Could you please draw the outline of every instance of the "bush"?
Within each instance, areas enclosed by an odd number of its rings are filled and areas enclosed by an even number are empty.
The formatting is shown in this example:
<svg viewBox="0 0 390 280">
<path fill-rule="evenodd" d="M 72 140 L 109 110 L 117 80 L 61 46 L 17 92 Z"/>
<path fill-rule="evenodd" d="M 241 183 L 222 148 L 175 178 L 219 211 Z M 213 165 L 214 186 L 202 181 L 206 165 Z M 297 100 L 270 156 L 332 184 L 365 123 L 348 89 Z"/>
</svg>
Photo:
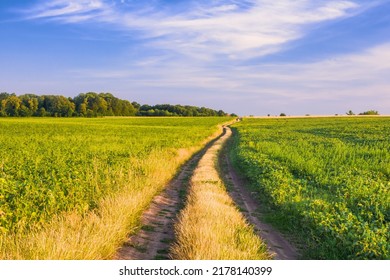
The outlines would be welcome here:
<svg viewBox="0 0 390 280">
<path fill-rule="evenodd" d="M 359 113 L 359 115 L 379 115 L 378 111 L 372 110 L 367 111 L 362 113 Z"/>
</svg>

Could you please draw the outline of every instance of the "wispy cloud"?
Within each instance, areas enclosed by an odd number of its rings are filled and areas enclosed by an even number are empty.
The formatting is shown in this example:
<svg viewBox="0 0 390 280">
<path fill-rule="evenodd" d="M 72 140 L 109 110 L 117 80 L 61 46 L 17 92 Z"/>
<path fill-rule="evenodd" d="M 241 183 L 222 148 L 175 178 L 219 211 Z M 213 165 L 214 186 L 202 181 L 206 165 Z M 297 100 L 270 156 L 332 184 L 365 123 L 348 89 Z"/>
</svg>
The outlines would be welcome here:
<svg viewBox="0 0 390 280">
<path fill-rule="evenodd" d="M 356 100 L 361 104 L 380 104 L 376 109 L 390 107 L 389 90 L 390 62 L 390 44 L 384 44 L 351 54 L 327 56 L 316 62 L 278 63 L 257 63 L 250 59 L 262 57 L 284 50 L 291 42 L 303 38 L 315 28 L 324 24 L 356 15 L 373 5 L 378 5 L 383 1 L 371 1 L 345 0 L 341 1 L 323 0 L 316 1 L 304 0 L 242 0 L 186 1 L 186 5 L 173 5 L 161 0 L 146 1 L 84 0 L 47 0 L 25 12 L 27 19 L 52 20 L 67 24 L 100 23 L 106 24 L 106 29 L 117 31 L 124 35 L 131 34 L 133 47 L 143 50 L 141 55 L 126 56 L 121 65 L 84 69 L 78 69 L 68 73 L 73 80 L 103 88 L 110 84 L 110 91 L 123 92 L 142 92 L 139 101 L 148 94 L 154 95 L 148 102 L 155 103 L 159 96 L 164 95 L 164 102 L 184 102 L 192 98 L 214 99 L 220 103 L 222 97 L 227 110 L 234 111 L 241 104 L 243 111 L 266 110 L 272 106 L 279 110 L 280 106 L 302 108 L 302 104 L 308 104 L 309 108 L 322 107 L 328 113 Z M 172 93 L 172 101 L 166 98 Z M 324 106 L 329 102 L 329 107 Z"/>
<path fill-rule="evenodd" d="M 390 89 L 390 63 L 383 63 L 390 60 L 390 44 L 384 44 L 359 53 L 335 56 L 334 58 L 311 63 L 276 64 L 266 63 L 248 66 L 239 66 L 227 65 L 211 67 L 206 63 L 200 63 L 196 60 L 188 61 L 166 61 L 162 64 L 153 62 L 137 64 L 128 68 L 107 70 L 85 69 L 72 74 L 85 80 L 112 82 L 119 85 L 127 84 L 126 88 L 118 88 L 119 91 L 151 93 L 156 92 L 179 92 L 183 94 L 172 96 L 172 101 L 188 98 L 185 93 L 189 91 L 195 96 L 207 95 L 207 98 L 223 99 L 228 109 L 242 113 L 235 107 L 242 102 L 242 111 L 252 111 L 257 108 L 265 112 L 273 111 L 266 108 L 271 104 L 276 111 L 284 106 L 292 111 L 294 107 L 299 109 L 292 113 L 322 112 L 326 113 L 339 112 L 336 110 L 347 110 L 346 106 L 360 106 L 364 111 L 366 105 L 387 112 L 390 105 L 389 93 Z M 311 104 L 302 112 L 302 104 Z M 183 67 L 183 62 L 190 63 L 192 67 Z"/>
<path fill-rule="evenodd" d="M 79 18 L 78 22 L 88 20 L 96 16 L 109 7 L 103 2 L 105 1 L 97 0 L 66 1 L 62 0 L 51 0 L 53 1 L 48 1 L 42 4 L 42 3 L 28 11 L 28 19 L 41 18 L 51 18 L 61 20 L 67 22 L 75 22 L 74 18 Z"/>
<path fill-rule="evenodd" d="M 275 1 L 271 0 L 223 1 L 189 1 L 186 7 L 178 11 L 170 7 L 162 9 L 158 1 L 152 1 L 142 4 L 124 1 L 92 0 L 52 0 L 28 10 L 28 17 L 36 19 L 50 19 L 68 23 L 73 22 L 104 22 L 125 30 L 141 30 L 143 38 L 153 38 L 153 47 L 173 50 L 179 53 L 204 59 L 222 55 L 231 59 L 244 59 L 262 56 L 279 51 L 286 43 L 300 38 L 305 35 L 306 29 L 312 24 L 316 24 L 348 16 L 360 9 L 359 5 L 352 1 L 317 1 L 301 0 L 295 1 L 285 0 Z"/>
</svg>

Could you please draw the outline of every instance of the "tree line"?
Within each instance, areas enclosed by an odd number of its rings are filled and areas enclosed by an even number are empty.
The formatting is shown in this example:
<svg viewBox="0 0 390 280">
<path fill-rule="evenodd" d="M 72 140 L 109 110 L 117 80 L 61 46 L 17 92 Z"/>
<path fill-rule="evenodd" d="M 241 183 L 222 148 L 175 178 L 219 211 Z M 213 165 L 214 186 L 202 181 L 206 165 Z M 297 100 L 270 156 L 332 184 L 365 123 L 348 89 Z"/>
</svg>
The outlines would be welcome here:
<svg viewBox="0 0 390 280">
<path fill-rule="evenodd" d="M 221 110 L 217 111 L 209 108 L 192 106 L 172 105 L 167 104 L 150 106 L 151 105 L 143 105 L 118 98 L 109 93 L 96 93 L 94 92 L 82 93 L 73 98 L 56 95 L 40 95 L 30 94 L 18 95 L 5 93 L 0 93 L 0 117 L 28 117 L 32 116 L 43 117 L 89 117 L 112 116 L 226 116 L 228 114 Z"/>
<path fill-rule="evenodd" d="M 380 115 L 378 111 L 374 110 L 370 110 L 357 114 L 360 115 Z M 350 111 L 346 112 L 346 115 L 352 116 L 350 115 L 356 115 L 352 110 L 348 110 Z"/>
</svg>

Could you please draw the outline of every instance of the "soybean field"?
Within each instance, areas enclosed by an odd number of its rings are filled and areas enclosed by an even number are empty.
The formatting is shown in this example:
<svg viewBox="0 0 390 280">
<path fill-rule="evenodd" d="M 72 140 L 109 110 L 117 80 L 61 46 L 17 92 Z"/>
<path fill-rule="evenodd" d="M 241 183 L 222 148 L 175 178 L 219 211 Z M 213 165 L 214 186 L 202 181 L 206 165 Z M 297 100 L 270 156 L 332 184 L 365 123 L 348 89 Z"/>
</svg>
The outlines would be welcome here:
<svg viewBox="0 0 390 280">
<path fill-rule="evenodd" d="M 294 237 L 301 248 L 304 258 L 317 259 L 390 259 L 390 118 L 358 118 L 354 117 L 342 118 L 295 118 L 246 119 L 234 125 L 234 141 L 231 151 L 231 157 L 239 170 L 249 181 L 251 189 L 257 193 L 267 220 Z"/>
<path fill-rule="evenodd" d="M 139 218 L 152 199 L 172 177 L 184 161 L 203 146 L 212 135 L 218 132 L 218 126 L 232 118 L 108 118 L 86 119 L 35 118 L 19 119 L 14 118 L 0 119 L 0 259 L 102 259 L 111 258 L 118 246 L 127 234 L 135 231 L 139 223 Z"/>
</svg>

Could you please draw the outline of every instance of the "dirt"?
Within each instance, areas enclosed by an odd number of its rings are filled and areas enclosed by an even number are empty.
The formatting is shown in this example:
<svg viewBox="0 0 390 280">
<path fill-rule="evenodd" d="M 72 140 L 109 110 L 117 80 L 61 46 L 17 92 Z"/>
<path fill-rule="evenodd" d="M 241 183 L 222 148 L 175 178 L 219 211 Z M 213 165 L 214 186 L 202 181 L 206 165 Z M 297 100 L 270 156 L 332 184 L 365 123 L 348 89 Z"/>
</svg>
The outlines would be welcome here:
<svg viewBox="0 0 390 280">
<path fill-rule="evenodd" d="M 244 186 L 248 184 L 245 179 L 240 176 L 233 167 L 229 159 L 227 151 L 220 154 L 219 162 L 222 167 L 224 180 L 227 185 L 230 186 L 229 192 L 234 201 L 239 207 L 249 223 L 253 225 L 257 234 L 267 245 L 270 254 L 273 255 L 275 260 L 294 260 L 299 258 L 298 250 L 295 247 L 284 235 L 270 225 L 262 221 L 261 217 L 262 215 L 261 208 L 259 204 L 259 201 L 254 198 L 254 193 L 252 193 Z"/>
<path fill-rule="evenodd" d="M 169 251 L 171 245 L 175 240 L 174 227 L 179 212 L 183 207 L 187 186 L 195 168 L 206 151 L 224 134 L 227 139 L 231 134 L 230 127 L 226 127 L 223 134 L 211 142 L 200 152 L 191 158 L 181 169 L 173 180 L 168 185 L 163 192 L 155 197 L 149 208 L 144 213 L 141 219 L 142 226 L 138 233 L 129 237 L 127 241 L 118 251 L 115 259 L 122 260 L 126 259 L 141 260 L 150 260 L 154 259 L 161 260 L 170 258 Z M 261 212 L 259 212 L 259 202 L 252 198 L 251 194 L 244 186 L 245 182 L 236 172 L 230 162 L 226 152 L 220 155 L 220 163 L 226 167 L 221 169 L 227 171 L 222 176 L 227 183 L 231 186 L 230 194 L 237 205 L 244 210 L 243 213 L 249 223 L 253 225 L 257 234 L 265 241 L 269 248 L 269 252 L 273 255 L 275 259 L 297 259 L 299 256 L 294 246 L 279 232 L 271 226 L 261 221 Z M 210 172 L 215 172 L 215 170 L 210 170 Z"/>
<path fill-rule="evenodd" d="M 125 243 L 118 251 L 114 259 L 121 260 L 129 259 L 136 260 L 157 260 L 170 259 L 169 251 L 170 247 L 173 242 L 175 237 L 174 230 L 174 225 L 177 220 L 177 216 L 179 212 L 184 206 L 186 191 L 195 168 L 207 149 L 212 146 L 214 142 L 218 140 L 219 136 L 209 143 L 199 152 L 184 164 L 175 177 L 166 187 L 163 192 L 155 197 L 150 206 L 143 214 L 141 220 L 142 226 L 138 233 L 129 237 Z"/>
</svg>

